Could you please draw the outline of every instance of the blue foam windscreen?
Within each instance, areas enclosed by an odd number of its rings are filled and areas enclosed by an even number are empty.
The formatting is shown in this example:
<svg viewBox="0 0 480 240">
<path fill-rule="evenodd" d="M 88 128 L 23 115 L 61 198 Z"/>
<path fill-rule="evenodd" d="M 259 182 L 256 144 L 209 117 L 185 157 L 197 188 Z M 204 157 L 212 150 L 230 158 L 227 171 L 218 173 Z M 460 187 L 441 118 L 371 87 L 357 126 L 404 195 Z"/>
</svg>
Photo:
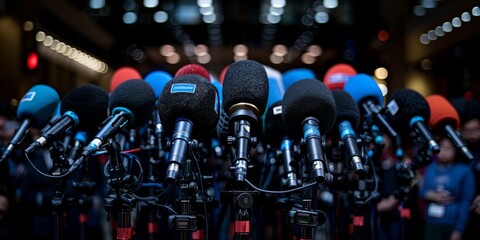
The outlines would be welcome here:
<svg viewBox="0 0 480 240">
<path fill-rule="evenodd" d="M 29 118 L 32 122 L 32 127 L 41 128 L 47 124 L 50 120 L 54 114 L 56 110 L 59 105 L 60 99 L 59 95 L 56 90 L 51 87 L 47 85 L 42 84 L 38 84 L 29 89 L 27 93 L 23 97 L 20 101 L 17 110 L 17 118 L 22 121 Z"/>
<path fill-rule="evenodd" d="M 299 80 L 306 79 L 317 79 L 314 73 L 311 69 L 303 68 L 294 68 L 296 69 L 291 69 L 283 73 L 282 80 L 285 91 L 293 84 Z"/>
<path fill-rule="evenodd" d="M 344 86 L 344 90 L 348 92 L 353 98 L 357 104 L 359 104 L 367 100 L 371 100 L 377 105 L 382 106 L 384 99 L 381 90 L 376 82 L 372 76 L 362 73 L 360 73 L 355 75 L 348 80 Z"/>
<path fill-rule="evenodd" d="M 152 87 L 155 93 L 156 98 L 158 99 L 166 83 L 173 78 L 173 76 L 167 72 L 161 71 L 153 71 L 148 74 L 144 78 L 147 83 Z"/>
</svg>

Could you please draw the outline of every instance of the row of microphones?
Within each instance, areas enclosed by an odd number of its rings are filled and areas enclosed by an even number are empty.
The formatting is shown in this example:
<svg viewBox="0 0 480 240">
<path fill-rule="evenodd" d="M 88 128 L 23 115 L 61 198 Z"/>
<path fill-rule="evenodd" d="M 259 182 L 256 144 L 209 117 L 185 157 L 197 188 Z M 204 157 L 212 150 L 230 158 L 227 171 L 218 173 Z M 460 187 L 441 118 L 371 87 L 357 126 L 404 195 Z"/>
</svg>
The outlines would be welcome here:
<svg viewBox="0 0 480 240">
<path fill-rule="evenodd" d="M 107 110 L 107 104 L 109 97 L 107 92 L 102 88 L 98 86 L 90 84 L 86 84 L 75 88 L 68 92 L 62 99 L 60 109 L 61 117 L 56 118 L 45 131 L 42 132 L 40 137 L 38 138 L 25 149 L 25 153 L 29 154 L 53 140 L 57 140 L 69 130 L 73 128 L 79 131 L 86 131 L 88 132 L 95 131 L 98 126 L 106 116 Z"/>
<path fill-rule="evenodd" d="M 284 153 L 291 152 L 296 141 L 303 141 L 310 164 L 313 179 L 320 182 L 325 180 L 327 158 L 323 149 L 325 136 L 338 138 L 346 160 L 358 175 L 364 175 L 362 156 L 363 138 L 358 133 L 358 129 L 364 119 L 371 118 L 374 122 L 370 130 L 376 141 L 381 142 L 381 134 L 386 133 L 396 140 L 400 137 L 397 131 L 411 131 L 426 144 L 433 153 L 438 153 L 439 149 L 434 133 L 439 129 L 449 137 L 468 159 L 474 158 L 456 130 L 459 126 L 458 116 L 452 106 L 439 108 L 433 106 L 447 106 L 447 99 L 433 98 L 431 105 L 417 92 L 410 89 L 394 90 L 384 108 L 384 95 L 373 78 L 365 74 L 351 72 L 337 76 L 331 73 L 327 84 L 312 77 L 312 73 L 304 69 L 289 72 L 285 82 L 279 81 L 279 74 L 252 60 L 237 61 L 227 67 L 219 86 L 213 85 L 208 71 L 199 65 L 191 64 L 181 68 L 174 76 L 164 74 L 160 77 L 141 79 L 118 79 L 110 95 L 98 86 L 87 84 L 73 89 L 60 101 L 55 91 L 47 86 L 39 85 L 31 89 L 20 102 L 17 115 L 22 122 L 2 156 L 3 161 L 21 141 L 31 125 L 44 127 L 49 120 L 53 119 L 37 139 L 25 149 L 25 153 L 30 153 L 71 131 L 95 134 L 92 141 L 85 141 L 86 137 L 79 136 L 74 143 L 76 154 L 70 154 L 69 160 L 78 155 L 70 170 L 76 169 L 81 163 L 122 130 L 143 127 L 149 119 L 153 122 L 158 148 L 161 152 L 164 143 L 161 139 L 167 134 L 169 151 L 168 166 L 166 172 L 166 182 L 175 182 L 186 157 L 190 143 L 193 139 L 207 137 L 215 128 L 221 145 L 232 144 L 233 164 L 235 171 L 235 181 L 243 182 L 247 176 L 250 160 L 249 153 L 261 133 L 260 118 L 264 121 L 263 127 L 269 124 L 266 120 L 269 111 L 276 114 L 274 131 L 264 132 L 263 140 L 269 141 Z M 285 167 L 288 175 L 294 171 L 292 154 L 288 153 Z M 52 119 L 52 112 L 60 103 L 60 116 Z M 293 187 L 296 180 L 292 176 L 289 186 Z M 441 114 L 436 118 L 429 115 Z M 399 148 L 402 142 L 396 141 Z"/>
</svg>

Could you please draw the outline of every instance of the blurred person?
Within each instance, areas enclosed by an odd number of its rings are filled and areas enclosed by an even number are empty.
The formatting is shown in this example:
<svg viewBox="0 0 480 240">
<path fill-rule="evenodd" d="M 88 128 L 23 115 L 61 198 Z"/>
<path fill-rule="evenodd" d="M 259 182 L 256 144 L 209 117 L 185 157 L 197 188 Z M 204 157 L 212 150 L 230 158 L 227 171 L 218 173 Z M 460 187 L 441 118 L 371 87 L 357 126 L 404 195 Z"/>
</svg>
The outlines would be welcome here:
<svg viewBox="0 0 480 240">
<path fill-rule="evenodd" d="M 377 214 L 378 234 L 380 240 L 386 239 L 395 240 L 400 239 L 401 224 L 400 215 L 398 208 L 400 204 L 400 200 L 395 196 L 395 192 L 398 187 L 398 184 L 396 176 L 397 173 L 395 169 L 398 160 L 393 150 L 391 140 L 389 136 L 383 133 L 384 147 L 382 151 L 379 174 L 380 178 L 380 200 L 376 205 Z"/>
<path fill-rule="evenodd" d="M 452 102 L 459 114 L 461 123 L 459 131 L 460 135 L 464 140 L 468 148 L 474 157 L 470 164 L 474 174 L 476 182 L 475 197 L 470 207 L 470 215 L 466 230 L 464 233 L 464 239 L 470 240 L 477 239 L 480 234 L 480 157 L 480 113 L 478 103 L 476 100 L 466 99 L 462 98 L 460 99 L 453 99 Z"/>
<path fill-rule="evenodd" d="M 425 240 L 440 240 L 444 239 L 457 240 L 462 239 L 469 217 L 469 208 L 475 193 L 475 181 L 473 173 L 468 165 L 460 162 L 460 155 L 451 141 L 447 138 L 443 138 L 439 140 L 440 152 L 434 156 L 433 160 L 425 169 L 423 183 L 419 192 L 419 197 L 424 200 L 425 204 L 424 214 L 425 218 Z"/>
<path fill-rule="evenodd" d="M 418 190 L 417 179 L 418 176 L 411 167 L 412 160 L 410 156 L 405 154 L 401 154 L 389 135 L 383 133 L 384 147 L 382 151 L 379 169 L 379 177 L 380 181 L 379 186 L 379 200 L 376 204 L 377 217 L 378 237 L 379 240 L 386 240 L 407 239 L 414 230 L 420 229 L 420 217 L 417 213 L 418 211 L 417 194 Z M 405 148 L 410 155 L 412 150 L 405 146 L 399 146 Z"/>
<path fill-rule="evenodd" d="M 476 195 L 470 207 L 471 212 L 465 235 L 465 239 L 477 239 L 480 234 L 480 228 L 477 226 L 480 226 L 480 116 L 476 114 L 476 116 L 469 119 L 462 124 L 461 135 L 464 139 L 469 149 L 474 157 L 473 161 L 471 163 L 472 168 L 476 181 L 476 186 L 475 191 Z"/>
<path fill-rule="evenodd" d="M 10 207 L 10 203 L 11 201 L 7 194 L 5 186 L 0 186 L 0 239 L 5 240 L 14 239 L 13 236 L 11 229 L 10 214 L 11 214 Z"/>
</svg>

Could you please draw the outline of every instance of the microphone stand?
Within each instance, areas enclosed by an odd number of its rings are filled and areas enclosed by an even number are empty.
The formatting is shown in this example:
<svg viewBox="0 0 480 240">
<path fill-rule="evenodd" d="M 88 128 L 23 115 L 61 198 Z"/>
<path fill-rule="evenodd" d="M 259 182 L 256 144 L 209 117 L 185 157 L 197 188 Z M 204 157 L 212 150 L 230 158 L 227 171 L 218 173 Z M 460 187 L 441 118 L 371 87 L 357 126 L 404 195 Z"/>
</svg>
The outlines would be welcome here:
<svg viewBox="0 0 480 240">
<path fill-rule="evenodd" d="M 399 183 L 399 187 L 394 193 L 397 198 L 400 202 L 399 208 L 401 220 L 401 239 L 409 239 L 408 233 L 411 231 L 407 228 L 410 226 L 411 214 L 411 210 L 410 206 L 412 182 L 415 179 L 416 175 L 415 171 L 427 165 L 432 161 L 431 156 L 431 151 L 425 141 L 420 136 L 416 136 L 414 140 L 415 145 L 420 146 L 417 150 L 413 160 L 411 164 L 403 161 L 396 164 L 396 170 L 397 172 L 396 176 Z"/>
<path fill-rule="evenodd" d="M 64 192 L 67 184 L 65 176 L 61 178 L 56 178 L 53 184 L 53 196 L 51 201 L 52 205 L 53 212 L 55 216 L 55 233 L 54 240 L 64 240 L 64 225 L 65 221 L 64 216 Z M 49 149 L 51 157 L 53 161 L 53 165 L 50 171 L 51 175 L 55 176 L 59 176 L 66 173 L 68 170 L 68 162 L 64 158 L 62 154 L 63 148 L 61 145 L 54 142 L 52 147 Z"/>
<path fill-rule="evenodd" d="M 178 201 L 180 209 L 180 213 L 178 214 L 170 215 L 168 219 L 168 223 L 170 230 L 179 232 L 180 236 L 179 237 L 180 240 L 188 240 L 192 239 L 192 233 L 197 230 L 198 226 L 197 216 L 192 214 L 193 213 L 191 204 L 195 201 L 195 193 L 199 190 L 198 184 L 194 181 L 193 176 L 191 169 L 192 159 L 187 159 L 182 169 L 182 173 L 178 180 L 179 196 Z M 189 144 L 191 148 L 192 143 L 189 143 Z"/>
<path fill-rule="evenodd" d="M 116 213 L 118 223 L 116 227 L 116 240 L 127 240 L 132 238 L 133 232 L 131 221 L 131 211 L 136 205 L 136 199 L 130 194 L 122 189 L 123 185 L 133 177 L 130 175 L 126 175 L 124 167 L 123 168 L 120 152 L 120 147 L 118 143 L 111 140 L 109 140 L 105 147 L 110 156 L 110 162 L 108 170 L 109 172 L 109 178 L 107 182 L 111 188 L 109 196 L 104 199 L 104 207 L 109 214 Z"/>
<path fill-rule="evenodd" d="M 53 165 L 49 172 L 53 176 L 59 176 L 66 175 L 62 177 L 57 178 L 53 185 L 53 190 L 54 192 L 52 200 L 51 199 L 55 217 L 55 239 L 60 240 L 64 239 L 64 230 L 65 216 L 64 218 L 65 207 L 70 206 L 80 207 L 81 211 L 79 216 L 80 230 L 80 239 L 82 240 L 87 239 L 86 235 L 87 229 L 87 219 L 88 221 L 87 213 L 88 209 L 91 205 L 91 195 L 96 185 L 95 182 L 89 182 L 85 175 L 88 171 L 88 163 L 85 163 L 83 170 L 84 178 L 82 182 L 72 182 L 72 186 L 74 190 L 80 190 L 82 197 L 81 199 L 69 198 L 65 198 L 64 192 L 67 186 L 67 178 L 71 176 L 71 174 L 66 174 L 70 166 L 69 159 L 62 154 L 65 152 L 64 146 L 69 144 L 70 137 L 66 135 L 63 145 L 53 141 L 52 146 L 49 150 L 53 161 Z"/>
<path fill-rule="evenodd" d="M 92 197 L 93 191 L 96 187 L 96 183 L 92 181 L 89 181 L 86 176 L 82 181 L 78 182 L 73 182 L 73 188 L 78 191 L 82 193 L 81 198 L 76 201 L 72 199 L 80 208 L 81 210 L 79 217 L 80 229 L 80 240 L 84 240 L 88 239 L 87 233 L 88 219 L 88 210 L 92 205 Z"/>
<path fill-rule="evenodd" d="M 226 198 L 230 200 L 225 201 L 233 206 L 234 221 L 234 240 L 250 240 L 250 219 L 251 217 L 250 210 L 253 206 L 254 202 L 254 197 L 258 196 L 259 192 L 255 190 L 247 190 L 245 186 L 239 183 L 244 183 L 235 178 L 233 185 L 236 189 L 224 191 L 221 192 L 221 198 Z M 231 137 L 229 137 L 228 142 L 231 148 L 232 153 L 231 156 L 237 156 L 236 151 L 232 146 L 235 140 Z M 235 175 L 235 166 L 233 166 L 229 168 Z M 250 165 L 246 166 L 243 166 L 247 169 L 253 167 Z M 241 158 L 246 162 L 250 163 L 251 162 L 244 159 L 248 158 Z M 255 138 L 250 141 L 254 144 Z"/>
<path fill-rule="evenodd" d="M 408 227 L 408 223 L 411 218 L 411 211 L 409 202 L 410 198 L 411 191 L 411 182 L 415 177 L 415 173 L 409 165 L 402 161 L 403 162 L 398 162 L 395 166 L 396 174 L 396 178 L 399 183 L 398 188 L 394 192 L 394 196 L 400 201 L 398 209 L 400 212 L 401 235 L 400 239 L 407 239 L 407 233 L 409 232 Z"/>
<path fill-rule="evenodd" d="M 289 213 L 289 222 L 300 227 L 300 235 L 299 239 L 311 240 L 315 239 L 316 228 L 326 222 L 326 215 L 324 212 L 317 209 L 317 186 L 304 189 L 302 193 L 301 205 L 293 208 Z M 312 168 L 307 155 L 301 158 L 301 172 L 302 186 L 303 186 L 315 179 L 312 176 Z M 323 183 L 331 183 L 333 180 L 333 176 L 327 171 Z M 302 139 L 301 144 L 304 150 L 306 147 L 305 139 Z M 323 139 L 320 139 L 322 147 L 324 144 Z M 324 160 L 326 158 L 325 153 L 323 153 Z"/>
<path fill-rule="evenodd" d="M 162 137 L 161 133 L 163 132 L 161 125 L 157 124 L 152 120 L 149 120 L 148 124 L 147 133 L 147 138 L 146 145 L 141 145 L 140 147 L 143 151 L 147 151 L 148 155 L 148 159 L 147 180 L 152 183 L 158 183 L 158 169 L 162 169 L 160 167 L 161 162 L 163 162 L 165 156 L 165 152 L 162 146 Z M 148 221 L 147 225 L 148 239 L 153 240 L 157 239 L 159 236 L 159 222 L 156 215 L 156 208 L 153 204 L 148 204 Z M 155 190 L 152 186 L 149 190 L 149 195 L 152 196 L 156 195 Z M 158 111 L 154 111 L 154 118 L 158 115 Z"/>
<path fill-rule="evenodd" d="M 382 150 L 384 146 L 383 138 L 374 135 L 378 134 L 376 131 L 376 127 L 373 123 L 373 119 L 369 116 L 362 120 L 365 120 L 361 123 L 363 132 L 359 136 L 365 143 L 363 147 L 359 142 L 362 157 L 365 161 L 365 165 L 371 165 L 365 169 L 367 169 L 365 176 L 356 178 L 357 184 L 356 189 L 349 192 L 352 194 L 354 204 L 353 211 L 352 222 L 350 223 L 352 231 L 351 233 L 352 239 L 366 239 L 370 238 L 375 239 L 375 224 L 371 223 L 375 218 L 375 215 L 372 215 L 372 210 L 375 206 L 371 201 L 379 197 L 378 186 L 378 179 L 375 168 L 375 163 L 380 161 Z M 374 145 L 374 149 L 366 149 L 373 143 Z M 369 226 L 370 232 L 363 229 L 365 226 Z M 372 175 L 370 179 L 369 175 L 370 172 Z"/>
<path fill-rule="evenodd" d="M 200 209 L 203 203 L 205 208 L 207 203 L 205 190 L 203 187 L 203 181 L 206 179 L 214 180 L 209 176 L 202 176 L 200 168 L 198 170 L 199 172 L 197 177 L 192 169 L 196 165 L 200 167 L 196 158 L 191 154 L 202 146 L 195 140 L 191 140 L 188 145 L 190 157 L 186 159 L 184 166 L 181 171 L 178 182 L 176 183 L 179 195 L 177 202 L 180 209 L 179 213 L 177 214 L 170 215 L 168 219 L 168 225 L 170 230 L 179 232 L 180 236 L 179 235 L 180 240 L 202 239 L 201 240 L 206 239 L 206 233 L 204 228 L 206 228 L 209 220 L 205 214 L 205 224 L 203 225 L 199 224 L 196 209 Z M 196 195 L 201 191 L 201 199 Z M 196 159 L 191 159 L 193 156 Z"/>
</svg>

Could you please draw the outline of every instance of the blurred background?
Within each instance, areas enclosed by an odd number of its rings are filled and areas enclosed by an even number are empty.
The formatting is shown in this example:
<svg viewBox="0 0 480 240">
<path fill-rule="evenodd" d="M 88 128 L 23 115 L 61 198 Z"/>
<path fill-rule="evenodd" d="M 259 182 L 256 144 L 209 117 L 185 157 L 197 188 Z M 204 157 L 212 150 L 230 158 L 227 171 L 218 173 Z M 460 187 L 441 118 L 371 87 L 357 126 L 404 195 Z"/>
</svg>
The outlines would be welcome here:
<svg viewBox="0 0 480 240">
<path fill-rule="evenodd" d="M 61 96 L 76 86 L 85 83 L 94 83 L 108 89 L 111 77 L 115 70 L 125 66 L 135 67 L 143 76 L 154 70 L 161 70 L 173 73 L 182 66 L 191 63 L 201 64 L 214 76 L 218 76 L 227 65 L 239 59 L 252 59 L 283 72 L 293 68 L 308 68 L 314 71 L 318 79 L 322 79 L 328 68 L 337 63 L 346 63 L 351 65 L 359 72 L 372 75 L 391 92 L 399 87 L 409 87 L 425 95 L 436 93 L 449 97 L 462 97 L 478 99 L 480 88 L 480 2 L 463 0 L 408 0 L 400 1 L 378 0 L 363 1 L 345 0 L 308 0 L 304 1 L 266 0 L 249 1 L 241 0 L 222 1 L 218 0 L 26 0 L 14 1 L 0 0 L 0 98 L 3 108 L 15 106 L 26 91 L 32 86 L 39 83 L 47 84 L 55 88 Z"/>
</svg>

